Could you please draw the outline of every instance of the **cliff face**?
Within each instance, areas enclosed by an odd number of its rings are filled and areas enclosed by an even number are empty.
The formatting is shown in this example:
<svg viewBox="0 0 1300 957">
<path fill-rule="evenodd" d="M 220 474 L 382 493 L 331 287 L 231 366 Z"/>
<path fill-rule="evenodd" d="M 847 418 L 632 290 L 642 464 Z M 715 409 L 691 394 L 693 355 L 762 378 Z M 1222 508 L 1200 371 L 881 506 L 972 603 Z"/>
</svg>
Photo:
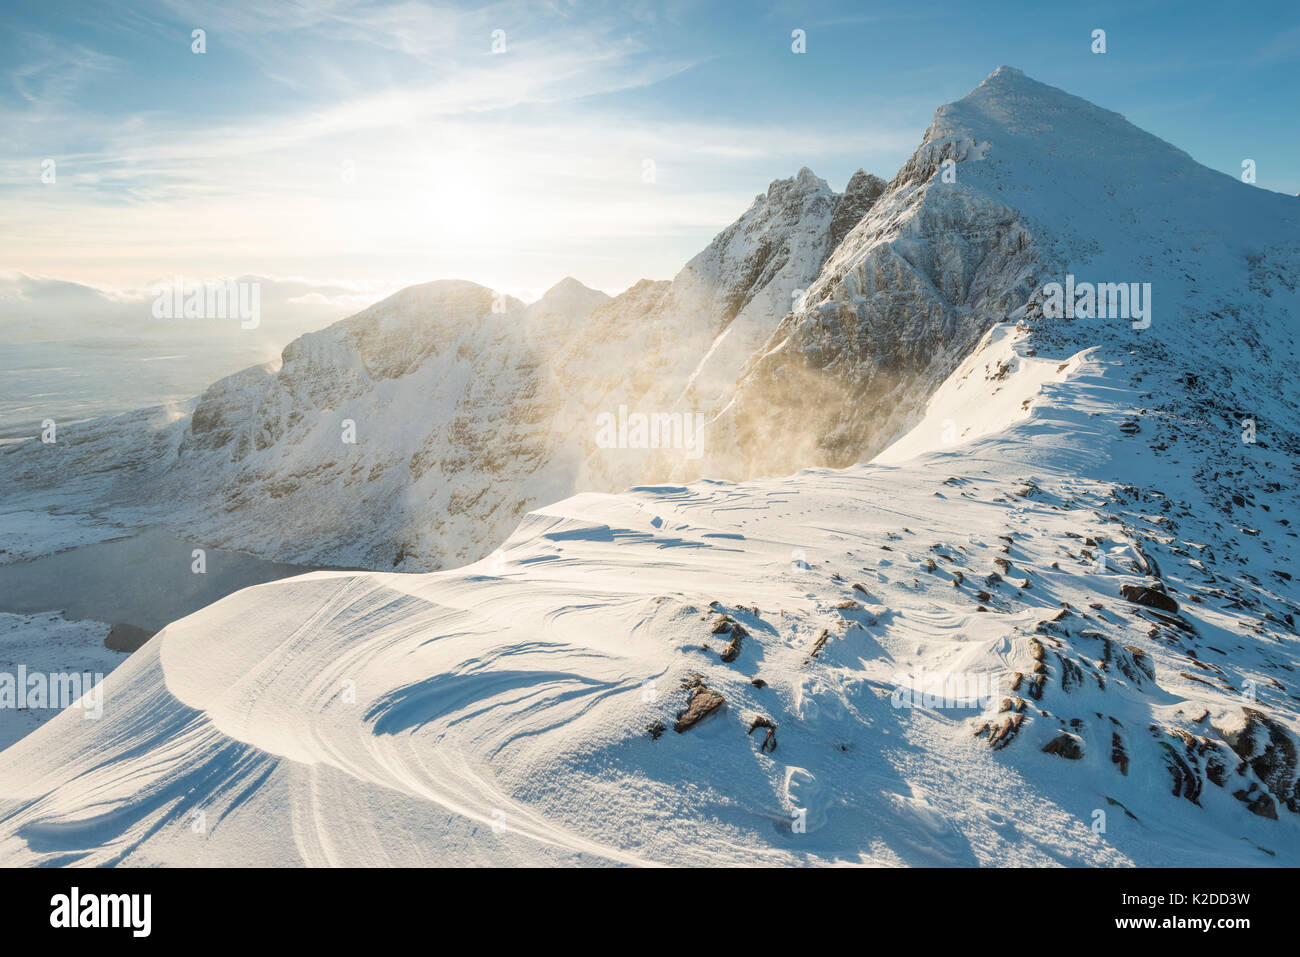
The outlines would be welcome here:
<svg viewBox="0 0 1300 957">
<path fill-rule="evenodd" d="M 866 214 L 889 185 L 879 177 L 859 169 L 854 173 L 837 203 L 830 224 L 829 249 L 836 250 L 843 239 Z"/>
</svg>

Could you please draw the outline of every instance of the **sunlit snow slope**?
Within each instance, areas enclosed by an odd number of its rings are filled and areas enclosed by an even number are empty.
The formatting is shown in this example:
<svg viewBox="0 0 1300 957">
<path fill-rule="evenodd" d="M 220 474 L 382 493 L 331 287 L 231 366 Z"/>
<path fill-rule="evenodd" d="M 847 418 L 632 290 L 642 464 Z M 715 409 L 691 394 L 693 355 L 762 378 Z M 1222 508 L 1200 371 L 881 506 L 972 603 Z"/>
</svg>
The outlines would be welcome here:
<svg viewBox="0 0 1300 957">
<path fill-rule="evenodd" d="M 1164 501 L 1096 478 L 1126 467 L 1135 441 L 1116 428 L 1113 369 L 1094 356 L 1024 357 L 1024 339 L 1002 326 L 944 388 L 985 375 L 985 363 L 1013 364 L 997 390 L 1024 400 L 994 434 L 901 465 L 876 464 L 740 485 L 710 482 L 577 497 L 533 513 L 497 556 L 466 569 L 425 575 L 320 573 L 245 590 L 169 627 L 108 678 L 105 719 L 91 723 L 70 711 L 0 756 L 4 863 L 271 864 L 872 862 L 918 864 L 1300 864 L 1300 831 L 1276 763 L 1244 761 L 1230 745 L 1246 722 L 1239 687 L 1248 679 L 1287 742 L 1296 723 L 1289 671 L 1299 664 L 1278 593 L 1225 571 L 1222 593 L 1164 538 Z M 946 674 L 984 675 L 995 690 L 983 708 L 961 701 L 896 708 L 897 687 L 927 688 Z M 1181 612 L 1172 616 L 1123 600 L 1121 585 L 1151 583 L 1142 563 L 1156 563 Z M 696 675 L 726 703 L 681 734 L 673 729 Z M 1189 518 L 1183 533 L 1213 551 L 1226 548 L 1211 521 Z M 1278 819 L 1250 813 L 1235 791 L 1273 795 Z M 713 632 L 724 614 L 744 628 L 734 661 L 722 661 L 733 635 Z M 1042 750 L 1064 734 L 1083 751 L 1077 760 Z M 746 733 L 758 716 L 774 722 L 775 749 L 765 752 L 766 728 Z"/>
</svg>

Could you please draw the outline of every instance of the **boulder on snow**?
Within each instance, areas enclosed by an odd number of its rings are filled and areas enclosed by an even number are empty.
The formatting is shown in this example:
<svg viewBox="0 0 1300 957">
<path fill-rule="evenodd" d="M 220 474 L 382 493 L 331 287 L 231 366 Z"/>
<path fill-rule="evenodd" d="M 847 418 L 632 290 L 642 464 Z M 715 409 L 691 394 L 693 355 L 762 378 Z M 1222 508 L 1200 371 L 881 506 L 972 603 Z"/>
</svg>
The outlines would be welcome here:
<svg viewBox="0 0 1300 957">
<path fill-rule="evenodd" d="M 1150 587 L 1141 585 L 1126 584 L 1121 586 L 1121 596 L 1131 602 L 1175 614 L 1179 612 L 1179 607 L 1175 600 L 1165 593 Z"/>
<path fill-rule="evenodd" d="M 1078 760 L 1082 758 L 1084 753 L 1081 739 L 1077 736 L 1063 731 L 1055 738 L 1042 748 L 1043 752 L 1056 755 L 1071 760 Z"/>
<path fill-rule="evenodd" d="M 679 713 L 674 728 L 678 734 L 690 729 L 716 711 L 726 702 L 723 696 L 707 687 L 699 675 L 696 675 L 683 684 L 691 692 L 687 707 Z"/>
</svg>

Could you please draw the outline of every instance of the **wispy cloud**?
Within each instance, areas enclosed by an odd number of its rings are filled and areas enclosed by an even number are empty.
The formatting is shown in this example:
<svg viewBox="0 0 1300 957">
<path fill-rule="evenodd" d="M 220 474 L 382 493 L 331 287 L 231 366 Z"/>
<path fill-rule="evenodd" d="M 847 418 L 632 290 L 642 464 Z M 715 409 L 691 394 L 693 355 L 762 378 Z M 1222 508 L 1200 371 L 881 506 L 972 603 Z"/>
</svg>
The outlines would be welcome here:
<svg viewBox="0 0 1300 957">
<path fill-rule="evenodd" d="M 608 287 L 671 272 L 708 236 L 736 217 L 773 176 L 792 174 L 810 155 L 878 153 L 904 149 L 917 133 L 861 123 L 847 134 L 788 117 L 767 124 L 628 114 L 611 103 L 686 74 L 712 54 L 652 47 L 624 17 L 576 16 L 572 6 L 501 3 L 466 11 L 443 6 L 307 2 L 265 8 L 248 2 L 217 5 L 170 0 L 149 22 L 152 37 L 169 17 L 168 45 L 187 39 L 190 24 L 208 31 L 209 50 L 236 46 L 277 85 L 312 90 L 312 95 L 225 108 L 92 111 L 74 97 L 0 105 L 0 120 L 23 119 L 9 155 L 0 157 L 0 254 L 8 264 L 35 271 L 83 270 L 135 279 L 206 263 L 208 271 L 313 264 L 326 275 L 371 275 L 384 261 L 395 275 L 424 279 L 458 275 L 500 285 L 542 286 L 594 260 L 590 282 Z M 619 242 L 640 261 L 613 266 L 607 251 Z M 57 160 L 58 182 L 44 183 L 37 177 L 43 157 Z M 91 56 L 79 69 L 109 69 L 115 58 Z M 640 252 L 653 239 L 667 239 L 658 257 Z M 504 31 L 505 53 L 491 53 L 497 29 Z M 201 62 L 180 58 L 181 70 Z"/>
<path fill-rule="evenodd" d="M 12 88 L 28 110 L 50 111 L 62 107 L 97 74 L 112 71 L 121 64 L 118 59 L 82 45 L 59 43 L 44 34 L 22 31 L 19 36 L 28 56 L 9 70 L 9 78 Z"/>
</svg>

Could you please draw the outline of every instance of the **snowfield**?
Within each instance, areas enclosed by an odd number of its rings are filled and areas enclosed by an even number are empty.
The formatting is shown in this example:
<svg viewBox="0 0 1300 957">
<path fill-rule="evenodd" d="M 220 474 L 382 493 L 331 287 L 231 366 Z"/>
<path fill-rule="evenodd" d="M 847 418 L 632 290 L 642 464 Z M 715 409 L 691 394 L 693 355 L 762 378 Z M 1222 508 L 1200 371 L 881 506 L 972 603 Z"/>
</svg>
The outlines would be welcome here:
<svg viewBox="0 0 1300 957">
<path fill-rule="evenodd" d="M 0 865 L 575 865 L 1300 866 L 1300 689 L 1293 519 L 1297 513 L 1296 275 L 1300 274 L 1300 203 L 1212 172 L 1117 116 L 1002 67 L 966 99 L 941 109 L 918 152 L 830 250 L 837 200 L 810 174 L 785 181 L 817 223 L 797 243 L 818 271 L 786 315 L 773 313 L 781 288 L 741 282 L 728 292 L 742 363 L 726 336 L 652 387 L 708 406 L 715 427 L 702 478 L 674 456 L 564 464 L 552 481 L 645 468 L 650 481 L 622 492 L 586 491 L 527 508 L 505 542 L 475 541 L 485 559 L 432 573 L 320 572 L 242 590 L 167 627 L 108 676 L 102 720 L 67 711 L 0 754 Z M 210 390 L 190 421 L 119 452 L 103 423 L 62 467 L 99 447 L 132 476 L 182 468 L 186 449 L 210 440 L 204 463 L 244 442 L 252 454 L 287 455 L 269 422 L 290 423 L 294 388 L 351 390 L 351 381 L 324 373 L 269 392 L 253 426 Z M 1043 317 L 1041 286 L 1069 273 L 1091 281 L 1152 282 L 1152 323 Z M 349 366 L 365 387 L 346 400 L 396 404 L 399 391 L 446 386 L 413 351 L 425 335 L 416 309 L 384 317 L 403 344 L 381 353 L 410 367 Z M 321 522 L 358 503 L 310 471 L 266 472 L 302 529 L 292 483 L 307 483 Z M 327 330 L 286 351 L 286 362 L 333 365 L 341 334 Z M 635 325 L 632 301 L 601 303 L 567 286 L 579 326 L 608 309 Z M 659 306 L 674 290 L 633 287 L 656 321 L 626 342 L 693 313 Z M 724 238 L 694 269 L 716 287 L 713 263 L 743 261 Z M 396 454 L 409 407 L 395 405 L 382 455 Z M 394 504 L 386 491 L 345 519 L 359 526 Z M 333 419 L 290 440 L 295 467 Z M 479 292 L 453 284 L 468 323 L 476 322 Z M 28 450 L 6 456 L 27 483 L 38 473 Z M 548 359 L 559 374 L 592 353 Z M 239 395 L 273 373 L 249 370 Z M 956 161 L 956 183 L 943 182 L 944 159 Z"/>
</svg>

